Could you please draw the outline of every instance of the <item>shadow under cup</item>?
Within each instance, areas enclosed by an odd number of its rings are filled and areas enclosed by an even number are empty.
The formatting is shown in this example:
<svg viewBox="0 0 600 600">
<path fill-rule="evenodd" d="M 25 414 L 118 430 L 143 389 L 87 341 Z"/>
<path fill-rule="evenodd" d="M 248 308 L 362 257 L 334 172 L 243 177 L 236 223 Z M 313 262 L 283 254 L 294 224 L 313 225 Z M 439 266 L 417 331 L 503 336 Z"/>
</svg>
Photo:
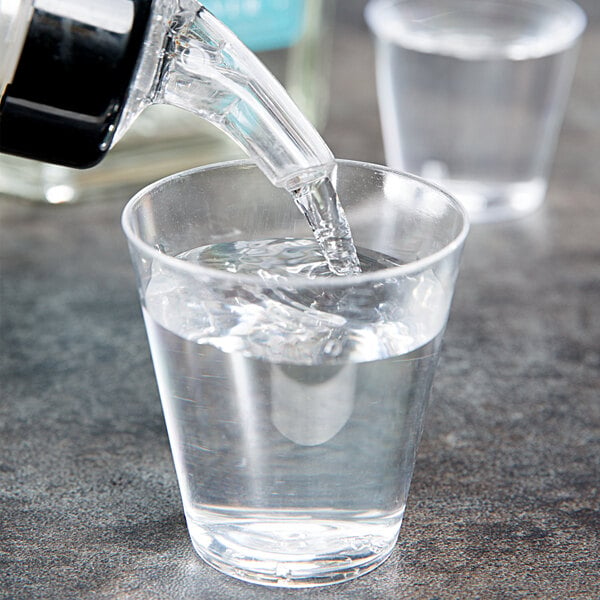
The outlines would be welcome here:
<svg viewBox="0 0 600 600">
<path fill-rule="evenodd" d="M 401 525 L 423 419 L 457 275 L 459 259 L 468 226 L 463 208 L 447 194 L 424 181 L 374 165 L 338 160 L 335 183 L 363 260 L 379 260 L 380 269 L 342 277 L 274 276 L 265 266 L 259 274 L 236 273 L 177 258 L 181 254 L 210 244 L 210 256 L 221 261 L 233 243 L 288 238 L 312 239 L 305 219 L 284 190 L 274 188 L 253 164 L 243 161 L 200 168 L 164 179 L 135 195 L 123 212 L 123 226 L 130 246 L 161 399 L 191 539 L 198 554 L 212 566 L 239 579 L 269 585 L 299 587 L 334 583 L 356 577 L 378 566 L 392 551 Z"/>
</svg>

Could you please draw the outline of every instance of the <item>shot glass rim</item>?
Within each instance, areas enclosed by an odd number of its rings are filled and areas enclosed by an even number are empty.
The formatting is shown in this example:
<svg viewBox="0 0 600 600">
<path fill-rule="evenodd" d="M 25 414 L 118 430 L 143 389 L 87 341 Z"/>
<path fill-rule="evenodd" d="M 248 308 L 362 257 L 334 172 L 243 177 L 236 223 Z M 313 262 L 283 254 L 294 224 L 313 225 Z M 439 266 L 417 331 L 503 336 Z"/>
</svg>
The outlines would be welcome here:
<svg viewBox="0 0 600 600">
<path fill-rule="evenodd" d="M 497 52 L 472 56 L 471 50 L 467 50 L 464 55 L 456 51 L 456 56 L 463 59 L 476 58 L 517 60 L 523 58 L 540 58 L 560 53 L 573 46 L 586 30 L 588 19 L 586 11 L 574 0 L 552 0 L 554 4 L 564 9 L 572 11 L 573 17 L 577 22 L 573 27 L 569 36 L 555 42 L 554 46 L 545 51 L 528 55 L 512 55 L 507 49 Z M 414 44 L 406 43 L 407 41 L 397 27 L 391 28 L 395 21 L 381 16 L 381 11 L 387 8 L 393 8 L 398 4 L 404 4 L 415 0 L 369 0 L 364 10 L 365 21 L 375 38 L 395 44 L 402 47 L 412 48 Z M 529 4 L 543 5 L 542 0 L 486 0 L 487 2 L 499 4 L 505 6 L 511 2 L 515 5 L 522 6 Z M 423 49 L 414 47 L 418 51 Z"/>
<path fill-rule="evenodd" d="M 133 195 L 122 210 L 121 225 L 127 239 L 138 251 L 179 271 L 211 278 L 252 284 L 276 288 L 281 286 L 299 288 L 322 287 L 346 287 L 350 285 L 366 283 L 386 278 L 401 277 L 418 273 L 458 251 L 462 247 L 470 229 L 470 223 L 468 215 L 462 204 L 442 188 L 423 178 L 382 165 L 360 161 L 336 159 L 336 164 L 351 166 L 392 173 L 421 184 L 441 194 L 462 218 L 462 227 L 452 240 L 439 250 L 423 258 L 397 266 L 359 274 L 310 279 L 302 276 L 292 276 L 270 281 L 256 275 L 234 273 L 199 264 L 188 262 L 164 253 L 142 240 L 133 230 L 130 224 L 132 212 L 137 204 L 151 191 L 165 184 L 169 181 L 190 176 L 196 173 L 229 168 L 241 168 L 252 167 L 258 169 L 255 163 L 248 159 L 226 161 L 204 165 L 172 174 L 152 182 Z"/>
</svg>

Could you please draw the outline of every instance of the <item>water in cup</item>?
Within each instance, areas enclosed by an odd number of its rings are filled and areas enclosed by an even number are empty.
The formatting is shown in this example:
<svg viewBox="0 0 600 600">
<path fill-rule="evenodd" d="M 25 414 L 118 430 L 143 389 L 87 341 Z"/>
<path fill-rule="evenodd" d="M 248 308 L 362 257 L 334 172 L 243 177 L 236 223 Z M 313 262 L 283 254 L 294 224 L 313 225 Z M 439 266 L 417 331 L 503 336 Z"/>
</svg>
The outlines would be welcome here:
<svg viewBox="0 0 600 600">
<path fill-rule="evenodd" d="M 256 274 L 266 282 L 292 276 L 327 282 L 333 277 L 314 239 L 275 239 L 215 244 L 185 252 L 178 259 L 240 275 L 239 288 L 229 290 L 229 304 L 222 304 L 223 292 L 213 280 L 209 290 L 200 279 L 196 288 L 176 273 L 156 264 L 146 291 L 143 309 L 191 537 L 200 554 L 228 573 L 245 563 L 258 579 L 283 584 L 338 570 L 342 580 L 347 561 L 363 572 L 393 548 L 400 527 L 414 456 L 403 449 L 415 444 L 438 354 L 449 299 L 431 269 L 402 282 L 402 293 L 394 277 L 375 284 L 368 281 L 345 289 L 253 286 L 242 277 Z M 358 249 L 363 273 L 399 264 L 388 256 Z"/>
</svg>

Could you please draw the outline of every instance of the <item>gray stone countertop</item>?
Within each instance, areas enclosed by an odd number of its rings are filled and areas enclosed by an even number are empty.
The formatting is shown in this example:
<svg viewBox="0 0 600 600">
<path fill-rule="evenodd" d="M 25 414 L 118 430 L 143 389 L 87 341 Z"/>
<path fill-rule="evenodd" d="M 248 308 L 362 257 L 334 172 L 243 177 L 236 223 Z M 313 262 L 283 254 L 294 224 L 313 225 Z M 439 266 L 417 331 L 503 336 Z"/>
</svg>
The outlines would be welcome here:
<svg viewBox="0 0 600 600">
<path fill-rule="evenodd" d="M 248 585 L 219 574 L 195 557 L 188 539 L 127 250 L 118 219 L 125 199 L 65 206 L 42 206 L 5 198 L 0 202 L 2 267 L 1 282 L 0 525 L 0 599 L 205 599 L 209 600 L 331 599 L 597 599 L 600 595 L 600 266 L 600 21 L 595 12 L 586 35 L 545 206 L 533 215 L 515 222 L 474 227 L 467 245 L 400 539 L 392 557 L 376 571 L 352 582 L 322 589 L 286 591 Z M 338 156 L 378 162 L 384 161 L 373 85 L 372 50 L 367 32 L 357 19 L 340 18 L 335 44 L 331 118 L 324 134 Z"/>
</svg>

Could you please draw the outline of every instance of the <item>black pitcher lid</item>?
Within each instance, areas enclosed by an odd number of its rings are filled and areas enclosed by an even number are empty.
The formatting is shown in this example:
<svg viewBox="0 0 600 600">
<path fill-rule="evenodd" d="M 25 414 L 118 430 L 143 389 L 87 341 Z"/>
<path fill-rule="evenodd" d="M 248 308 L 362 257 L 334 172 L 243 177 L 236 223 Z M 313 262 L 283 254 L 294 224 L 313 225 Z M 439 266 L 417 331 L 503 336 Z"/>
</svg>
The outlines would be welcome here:
<svg viewBox="0 0 600 600">
<path fill-rule="evenodd" d="M 124 106 L 137 61 L 142 47 L 151 9 L 151 0 L 37 0 L 32 7 L 28 1 L 29 25 L 12 79 L 3 89 L 0 104 L 0 152 L 78 168 L 89 167 L 98 163 L 109 148 L 119 118 Z M 7 59 L 5 71 L 11 70 Z"/>
</svg>

